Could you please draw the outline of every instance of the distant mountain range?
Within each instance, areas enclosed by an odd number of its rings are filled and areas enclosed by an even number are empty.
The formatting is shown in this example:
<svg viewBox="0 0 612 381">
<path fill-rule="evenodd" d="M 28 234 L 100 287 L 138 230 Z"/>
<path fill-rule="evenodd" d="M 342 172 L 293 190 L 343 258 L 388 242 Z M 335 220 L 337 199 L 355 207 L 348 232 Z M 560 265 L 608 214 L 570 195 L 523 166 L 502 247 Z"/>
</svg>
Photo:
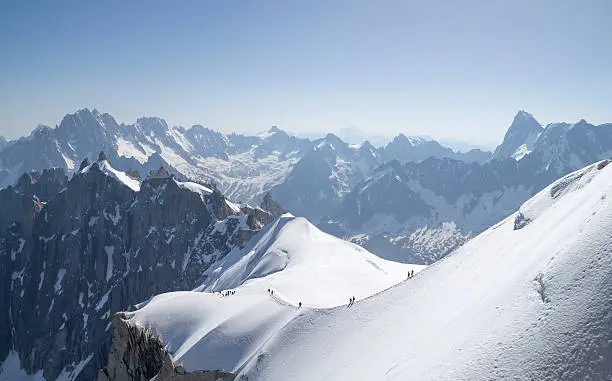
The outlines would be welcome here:
<svg viewBox="0 0 612 381">
<path fill-rule="evenodd" d="M 357 184 L 343 198 L 341 203 L 320 225 L 324 230 L 357 243 L 385 258 L 412 263 L 432 263 L 490 225 L 502 219 L 553 180 L 587 165 L 612 156 L 612 124 L 592 125 L 582 120 L 574 124 L 556 123 L 543 127 L 528 112 L 520 111 L 515 117 L 503 141 L 497 148 L 492 159 L 482 163 L 471 163 L 445 158 L 433 157 L 420 161 L 406 159 L 404 164 L 393 160 L 377 168 L 369 178 Z"/>
<path fill-rule="evenodd" d="M 120 124 L 110 114 L 82 108 L 75 113 L 66 115 L 56 128 L 40 125 L 29 136 L 8 142 L 0 139 L 0 186 L 10 185 L 24 172 L 41 170 L 54 167 L 62 168 L 70 172 L 75 171 L 79 162 L 85 157 L 92 158 L 102 149 L 116 168 L 123 170 L 136 170 L 144 174 L 163 165 L 182 179 L 196 179 L 214 183 L 229 197 L 235 200 L 250 202 L 259 202 L 267 192 L 283 182 L 298 161 L 308 153 L 328 140 L 342 141 L 336 136 L 331 134 L 324 138 L 313 140 L 295 137 L 276 127 L 260 135 L 250 136 L 235 134 L 226 135 L 197 124 L 189 128 L 171 127 L 160 117 L 140 117 L 134 124 Z M 400 142 L 393 143 L 395 151 L 385 156 L 385 161 L 399 150 L 405 149 L 412 152 L 396 158 L 400 160 L 424 159 L 429 156 L 441 156 L 469 160 L 486 160 L 490 155 L 483 153 L 479 155 L 458 154 L 434 141 L 413 140 L 414 144 L 401 135 Z"/>
<path fill-rule="evenodd" d="M 87 109 L 66 115 L 56 128 L 40 126 L 27 137 L 5 143 L 0 150 L 0 182 L 5 186 L 14 183 L 23 172 L 58 167 L 74 173 L 83 157 L 92 158 L 102 149 L 115 168 L 125 171 L 137 171 L 142 175 L 163 166 L 180 180 L 194 180 L 212 184 L 233 201 L 257 204 L 269 193 L 284 209 L 308 219 L 326 231 L 362 244 L 374 253 L 405 262 L 430 263 L 495 221 L 502 218 L 552 180 L 588 164 L 612 156 L 612 124 L 594 126 L 583 120 L 575 124 L 555 123 L 544 127 L 529 113 L 521 111 L 515 116 L 501 144 L 492 153 L 476 149 L 460 153 L 427 138 L 398 135 L 385 145 L 377 147 L 366 141 L 362 144 L 349 144 L 333 133 L 314 140 L 292 136 L 277 127 L 258 135 L 223 134 L 199 125 L 188 128 L 170 126 L 161 118 L 140 118 L 132 125 L 120 124 L 109 114 Z"/>
<path fill-rule="evenodd" d="M 558 123 L 542 127 L 528 112 L 518 112 L 503 141 L 493 154 L 476 150 L 460 154 L 431 140 L 400 135 L 379 149 L 368 142 L 353 146 L 332 133 L 316 140 L 296 138 L 275 127 L 258 136 L 227 135 L 199 126 L 170 128 L 161 118 L 141 118 L 133 125 L 118 124 L 111 115 L 85 109 L 66 116 L 56 128 L 40 126 L 27 137 L 8 142 L 0 150 L 0 171 L 4 188 L 0 189 L 0 296 L 0 378 L 21 379 L 24 372 L 46 380 L 91 380 L 106 361 L 110 344 L 111 316 L 158 293 L 194 288 L 217 274 L 211 265 L 223 260 L 228 253 L 241 253 L 251 237 L 285 211 L 307 218 L 321 230 L 363 246 L 377 256 L 403 263 L 430 264 L 480 232 L 503 219 L 548 184 L 563 175 L 612 155 L 612 124 L 595 126 L 583 121 L 574 124 Z M 328 237 L 300 218 L 296 234 L 277 244 L 263 262 L 239 264 L 243 275 L 268 274 L 266 269 L 281 269 L 294 236 L 308 236 L 318 244 L 324 241 L 360 254 L 363 249 Z M 258 252 L 268 252 L 268 239 L 260 235 L 255 245 Z M 520 229 L 532 219 L 530 212 L 512 222 Z M 368 272 L 381 272 L 380 264 L 366 261 Z M 580 188 L 579 175 L 571 176 L 573 187 Z M 557 193 L 563 191 L 563 180 L 554 186 Z"/>
</svg>

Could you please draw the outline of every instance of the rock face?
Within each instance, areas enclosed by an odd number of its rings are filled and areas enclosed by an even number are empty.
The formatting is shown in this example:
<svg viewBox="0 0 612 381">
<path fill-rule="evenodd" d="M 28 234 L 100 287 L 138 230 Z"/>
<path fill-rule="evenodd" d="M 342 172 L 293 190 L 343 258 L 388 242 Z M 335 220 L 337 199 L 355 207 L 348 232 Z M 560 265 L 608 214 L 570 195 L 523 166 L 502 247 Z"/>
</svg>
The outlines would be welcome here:
<svg viewBox="0 0 612 381">
<path fill-rule="evenodd" d="M 12 352 L 18 354 L 22 368 L 29 374 L 41 372 L 46 380 L 55 380 L 61 374 L 78 374 L 77 380 L 92 380 L 106 361 L 111 335 L 111 316 L 160 292 L 191 289 L 202 283 L 204 270 L 213 262 L 250 237 L 263 223 L 260 218 L 273 218 L 261 209 L 256 216 L 247 208 L 242 209 L 231 203 L 218 191 L 192 189 L 170 177 L 145 179 L 139 186 L 139 192 L 133 189 L 133 179 L 110 168 L 108 163 L 97 161 L 75 174 L 69 182 L 62 170 L 45 171 L 41 174 L 25 174 L 15 186 L 0 190 L 0 285 L 0 363 Z"/>
<path fill-rule="evenodd" d="M 329 133 L 325 138 L 315 141 L 315 145 L 294 167 L 283 183 L 273 189 L 271 193 L 272 197 L 293 214 L 307 217 L 310 221 L 317 222 L 323 217 L 329 215 L 340 203 L 342 199 L 351 189 L 354 185 L 368 177 L 376 167 L 382 163 L 382 159 L 376 149 L 367 142 L 359 147 L 350 146 L 335 135 Z"/>
<path fill-rule="evenodd" d="M 335 216 L 323 221 L 319 227 L 328 232 L 348 239 L 385 258 L 408 263 L 431 264 L 462 244 L 472 236 L 509 215 L 523 202 L 560 175 L 552 168 L 542 168 L 541 162 L 537 156 L 529 155 L 519 161 L 512 159 L 494 160 L 482 165 L 447 159 L 430 158 L 418 163 L 401 164 L 395 161 L 377 168 L 370 178 L 356 186 L 344 199 Z"/>
<path fill-rule="evenodd" d="M 519 159 L 533 150 L 536 141 L 544 129 L 531 114 L 524 111 L 519 111 L 515 116 L 511 125 L 506 133 L 503 141 L 496 149 L 493 156 L 498 159 L 512 158 Z"/>
<path fill-rule="evenodd" d="M 233 381 L 235 377 L 232 373 L 217 371 L 185 372 L 181 366 L 175 364 L 170 353 L 164 349 L 164 346 L 160 339 L 150 334 L 146 329 L 129 323 L 124 313 L 116 313 L 112 320 L 113 330 L 113 338 L 109 353 L 107 365 L 98 372 L 98 381 L 148 381 L 157 375 L 155 379 L 159 381 Z"/>
<path fill-rule="evenodd" d="M 273 200 L 271 195 L 270 193 L 266 193 L 260 206 L 262 210 L 268 211 L 275 218 L 279 217 L 286 212 L 280 205 Z"/>
<path fill-rule="evenodd" d="M 124 313 L 118 313 L 112 318 L 113 334 L 113 340 L 110 348 L 107 366 L 98 373 L 98 381 L 123 380 L 145 381 L 152 378 L 158 373 L 166 359 L 167 354 L 160 340 L 150 334 L 145 330 L 139 327 L 127 324 Z"/>
</svg>

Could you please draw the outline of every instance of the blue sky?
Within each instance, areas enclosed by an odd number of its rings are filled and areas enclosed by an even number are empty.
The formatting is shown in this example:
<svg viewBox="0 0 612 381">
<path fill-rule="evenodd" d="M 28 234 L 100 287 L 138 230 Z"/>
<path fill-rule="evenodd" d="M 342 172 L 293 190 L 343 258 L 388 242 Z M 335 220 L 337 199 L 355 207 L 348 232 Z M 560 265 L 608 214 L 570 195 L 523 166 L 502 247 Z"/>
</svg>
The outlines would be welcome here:
<svg viewBox="0 0 612 381">
<path fill-rule="evenodd" d="M 296 132 L 331 131 L 352 125 L 368 133 L 394 135 L 398 133 L 460 139 L 480 143 L 500 141 L 516 110 L 526 109 L 542 122 L 588 120 L 594 123 L 612 122 L 612 1 L 519 0 L 513 1 L 320 1 L 252 0 L 238 1 L 59 1 L 4 1 L 0 9 L 0 134 L 13 138 L 27 133 L 39 123 L 56 124 L 64 114 L 86 106 L 113 114 L 120 121 L 131 123 L 140 115 L 159 115 L 175 126 L 200 123 L 222 131 L 257 132 L 274 125 Z"/>
</svg>

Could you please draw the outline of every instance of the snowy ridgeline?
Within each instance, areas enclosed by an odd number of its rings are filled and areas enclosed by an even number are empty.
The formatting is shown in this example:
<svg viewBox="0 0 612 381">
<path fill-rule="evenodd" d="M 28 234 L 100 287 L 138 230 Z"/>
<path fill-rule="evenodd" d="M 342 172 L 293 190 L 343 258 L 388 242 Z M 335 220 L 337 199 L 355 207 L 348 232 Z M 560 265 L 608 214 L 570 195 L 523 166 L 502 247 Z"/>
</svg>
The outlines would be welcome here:
<svg viewBox="0 0 612 381">
<path fill-rule="evenodd" d="M 243 251 L 235 251 L 210 269 L 210 280 L 195 291 L 159 294 L 131 315 L 131 322 L 147 327 L 162 338 L 176 360 L 188 370 L 222 369 L 253 380 L 384 380 L 587 379 L 612 379 L 612 204 L 608 201 L 612 190 L 612 165 L 602 161 L 563 178 L 533 197 L 517 212 L 476 237 L 455 252 L 409 279 L 405 276 L 412 267 L 382 260 L 358 247 L 326 236 L 304 220 L 285 216 L 264 231 Z M 345 305 L 352 294 L 358 299 L 350 308 Z"/>
<path fill-rule="evenodd" d="M 323 233 L 306 220 L 286 214 L 253 238 L 245 249 L 233 251 L 207 271 L 210 276 L 205 284 L 191 292 L 174 292 L 156 296 L 132 314 L 132 322 L 152 329 L 153 333 L 162 337 L 177 361 L 183 364 L 187 370 L 210 369 L 222 369 L 235 372 L 259 354 L 263 347 L 289 323 L 304 311 L 320 311 L 334 307 L 346 309 L 350 298 L 361 300 L 390 287 L 407 278 L 409 271 L 419 272 L 424 266 L 402 264 L 383 260 L 356 245 Z"/>
</svg>

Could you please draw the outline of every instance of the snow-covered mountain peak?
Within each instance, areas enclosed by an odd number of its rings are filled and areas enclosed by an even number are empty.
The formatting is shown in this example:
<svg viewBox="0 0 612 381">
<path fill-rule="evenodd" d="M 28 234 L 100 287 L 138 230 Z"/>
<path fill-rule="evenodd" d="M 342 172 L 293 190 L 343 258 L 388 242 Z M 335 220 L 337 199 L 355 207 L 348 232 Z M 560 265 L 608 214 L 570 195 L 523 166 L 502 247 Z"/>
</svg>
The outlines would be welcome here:
<svg viewBox="0 0 612 381">
<path fill-rule="evenodd" d="M 366 139 L 361 145 L 358 149 L 360 154 L 363 157 L 365 155 L 369 156 L 371 158 L 378 158 L 379 156 L 378 150 L 368 141 Z"/>
<path fill-rule="evenodd" d="M 267 131 L 262 137 L 266 142 L 280 145 L 287 144 L 292 137 L 285 131 L 275 126 L 274 126 Z"/>
<path fill-rule="evenodd" d="M 519 160 L 533 150 L 536 141 L 544 129 L 537 120 L 530 114 L 524 111 L 519 111 L 515 116 L 512 123 L 508 129 L 501 144 L 496 149 L 494 153 L 494 157 L 500 159 L 511 157 Z"/>
<path fill-rule="evenodd" d="M 247 364 L 257 359 L 260 349 L 280 332 L 287 323 L 304 311 L 347 305 L 352 297 L 359 301 L 405 280 L 409 271 L 419 272 L 424 266 L 406 265 L 383 260 L 355 245 L 323 233 L 306 220 L 286 213 L 252 238 L 243 249 L 236 248 L 207 270 L 208 277 L 203 285 L 192 292 L 174 292 L 159 295 L 139 305 L 139 309 L 128 314 L 131 323 L 146 327 L 163 339 L 176 360 L 181 362 L 187 371 L 206 369 L 221 369 L 236 373 Z"/>
<path fill-rule="evenodd" d="M 106 127 L 107 122 L 111 122 L 115 126 L 117 125 L 116 121 L 107 113 L 102 114 L 96 109 L 83 108 L 78 110 L 73 114 L 69 114 L 64 118 L 73 116 L 79 119 L 81 126 L 87 128 L 91 128 L 94 126 L 102 128 Z"/>
<path fill-rule="evenodd" d="M 401 133 L 394 137 L 394 138 L 390 144 L 403 145 L 407 147 L 414 147 L 421 144 L 427 142 L 432 140 L 421 136 L 406 136 L 405 134 Z"/>
<path fill-rule="evenodd" d="M 233 289 L 243 286 L 252 288 L 259 284 L 262 290 L 269 287 L 274 289 L 278 296 L 295 305 L 299 300 L 306 305 L 316 307 L 329 307 L 346 304 L 348 297 L 353 295 L 361 299 L 390 286 L 405 278 L 409 269 L 420 270 L 423 266 L 404 265 L 380 259 L 359 246 L 342 240 L 322 232 L 307 220 L 287 213 L 278 218 L 274 223 L 265 228 L 242 250 L 233 251 L 207 271 L 209 278 L 198 290 L 212 292 Z"/>
<path fill-rule="evenodd" d="M 281 129 L 276 126 L 272 126 L 268 131 L 268 133 L 273 134 L 271 133 L 276 133 L 282 131 Z"/>
<path fill-rule="evenodd" d="M 534 121 L 536 120 L 534 116 L 530 113 L 524 110 L 519 110 L 515 115 L 513 119 L 513 123 L 515 122 L 520 123 L 518 122 L 529 121 Z"/>
<path fill-rule="evenodd" d="M 354 244 L 342 240 L 322 232 L 304 218 L 294 216 L 286 213 L 260 232 L 243 250 L 235 250 L 208 270 L 209 277 L 199 290 L 213 292 L 236 288 L 244 285 L 250 287 L 261 284 L 261 289 L 271 287 L 281 297 L 294 305 L 301 300 L 305 305 L 317 307 L 330 307 L 344 304 L 352 294 L 361 299 L 370 295 L 377 290 L 386 288 L 405 278 L 408 269 L 420 270 L 423 266 L 404 265 L 383 260 Z"/>
<path fill-rule="evenodd" d="M 101 153 L 99 160 L 96 161 L 88 165 L 81 169 L 78 173 L 81 174 L 85 174 L 91 170 L 98 170 L 106 175 L 111 177 L 117 180 L 124 185 L 136 192 L 140 191 L 140 181 L 130 176 L 124 172 L 114 169 L 111 165 L 106 157 L 102 157 L 103 153 Z"/>
<path fill-rule="evenodd" d="M 589 123 L 584 119 L 580 119 L 577 123 L 574 124 L 572 128 L 582 128 L 590 126 L 594 126 L 593 125 Z"/>
<path fill-rule="evenodd" d="M 32 130 L 30 134 L 27 138 L 31 138 L 38 135 L 44 135 L 49 134 L 52 130 L 53 132 L 53 128 L 47 125 L 42 124 L 38 124 L 37 127 Z"/>
<path fill-rule="evenodd" d="M 390 144 L 405 144 L 411 146 L 413 145 L 411 141 L 405 134 L 401 133 L 396 136 L 395 136 Z"/>
<path fill-rule="evenodd" d="M 371 144 L 369 140 L 365 140 L 360 146 L 361 149 L 370 150 L 376 150 L 376 148 Z"/>
<path fill-rule="evenodd" d="M 211 134 L 215 133 L 215 131 L 209 128 L 199 124 L 195 124 L 197 125 L 193 125 L 186 130 L 186 132 L 190 132 L 189 131 L 193 134 L 199 134 L 204 135 Z"/>
<path fill-rule="evenodd" d="M 339 151 L 345 149 L 349 145 L 341 139 L 336 135 L 332 133 L 328 133 L 321 141 L 318 146 L 326 145 L 335 150 Z"/>
<path fill-rule="evenodd" d="M 153 132 L 158 135 L 164 135 L 169 129 L 168 125 L 165 120 L 159 117 L 141 117 L 136 120 L 135 127 L 142 129 L 143 132 L 147 133 Z"/>
</svg>

